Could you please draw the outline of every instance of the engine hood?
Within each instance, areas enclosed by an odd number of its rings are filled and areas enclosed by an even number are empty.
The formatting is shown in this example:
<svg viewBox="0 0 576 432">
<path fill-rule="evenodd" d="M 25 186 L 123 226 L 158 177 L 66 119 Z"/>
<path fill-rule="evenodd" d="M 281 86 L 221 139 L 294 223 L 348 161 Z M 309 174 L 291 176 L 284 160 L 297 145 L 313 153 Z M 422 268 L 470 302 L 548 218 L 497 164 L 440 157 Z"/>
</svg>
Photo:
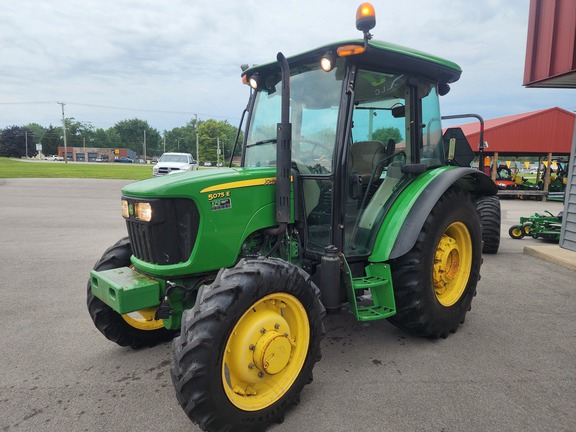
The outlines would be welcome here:
<svg viewBox="0 0 576 432">
<path fill-rule="evenodd" d="M 200 199 L 204 195 L 220 191 L 276 184 L 276 173 L 274 168 L 218 168 L 178 173 L 139 181 L 125 186 L 122 190 L 123 195 L 136 198 L 193 198 Z"/>
</svg>

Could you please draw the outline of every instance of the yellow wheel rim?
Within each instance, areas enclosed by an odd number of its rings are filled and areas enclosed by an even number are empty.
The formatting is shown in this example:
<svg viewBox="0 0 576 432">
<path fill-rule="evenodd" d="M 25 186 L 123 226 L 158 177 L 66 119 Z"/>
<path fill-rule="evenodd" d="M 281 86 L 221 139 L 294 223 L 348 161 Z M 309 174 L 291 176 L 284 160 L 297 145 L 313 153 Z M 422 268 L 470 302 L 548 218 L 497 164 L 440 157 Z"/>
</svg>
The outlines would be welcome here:
<svg viewBox="0 0 576 432">
<path fill-rule="evenodd" d="M 522 236 L 523 232 L 521 227 L 517 227 L 513 229 L 513 234 L 518 237 Z"/>
<path fill-rule="evenodd" d="M 237 408 L 247 411 L 258 411 L 270 406 L 286 394 L 300 374 L 307 355 L 310 338 L 310 327 L 306 311 L 298 299 L 287 293 L 275 293 L 258 300 L 243 314 L 234 327 L 227 341 L 223 357 L 222 380 L 227 397 Z"/>
<path fill-rule="evenodd" d="M 454 305 L 461 297 L 467 285 L 471 269 L 472 261 L 472 242 L 470 234 L 467 227 L 461 222 L 455 222 L 448 227 L 439 242 L 435 255 L 433 273 L 433 281 L 435 293 L 438 300 L 442 305 L 448 307 Z"/>
<path fill-rule="evenodd" d="M 133 312 L 127 314 L 123 314 L 122 317 L 130 326 L 140 330 L 149 331 L 156 330 L 164 327 L 163 321 L 154 319 L 157 308 L 155 307 L 143 309 Z"/>
</svg>

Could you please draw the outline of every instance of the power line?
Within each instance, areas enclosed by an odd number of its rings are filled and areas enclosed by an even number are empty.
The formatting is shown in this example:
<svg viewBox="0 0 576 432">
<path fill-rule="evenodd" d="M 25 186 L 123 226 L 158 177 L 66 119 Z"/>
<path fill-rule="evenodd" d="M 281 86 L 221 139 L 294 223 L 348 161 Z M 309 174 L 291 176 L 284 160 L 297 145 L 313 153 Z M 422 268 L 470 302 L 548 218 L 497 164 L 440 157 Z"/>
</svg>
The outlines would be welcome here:
<svg viewBox="0 0 576 432">
<path fill-rule="evenodd" d="M 59 103 L 56 101 L 37 101 L 33 102 L 0 102 L 0 105 L 14 105 L 23 104 L 21 105 L 30 104 L 48 104 Z"/>
<path fill-rule="evenodd" d="M 146 112 L 153 113 L 174 114 L 199 115 L 205 117 L 239 120 L 239 117 L 233 117 L 213 114 L 205 113 L 200 113 L 196 111 L 162 110 L 127 107 L 123 107 L 108 105 L 91 104 L 76 102 L 65 102 L 69 105 L 82 106 L 94 108 L 109 109 L 128 111 Z M 15 105 L 38 104 L 61 104 L 61 102 L 55 101 L 36 101 L 32 102 L 0 102 L 0 105 Z"/>
</svg>

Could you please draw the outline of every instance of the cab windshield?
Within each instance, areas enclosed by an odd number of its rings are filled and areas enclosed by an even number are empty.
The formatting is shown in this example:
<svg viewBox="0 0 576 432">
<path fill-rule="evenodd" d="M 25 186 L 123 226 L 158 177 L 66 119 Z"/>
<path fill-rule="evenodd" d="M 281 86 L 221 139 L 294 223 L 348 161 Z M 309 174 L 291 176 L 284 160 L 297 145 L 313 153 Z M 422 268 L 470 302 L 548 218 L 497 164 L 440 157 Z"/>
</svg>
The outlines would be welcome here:
<svg viewBox="0 0 576 432">
<path fill-rule="evenodd" d="M 336 67 L 331 72 L 325 72 L 319 68 L 318 62 L 292 67 L 291 80 L 290 120 L 292 124 L 292 160 L 304 172 L 323 174 L 332 172 L 338 110 L 342 81 L 342 68 Z M 258 91 L 252 113 L 247 136 L 244 165 L 257 167 L 276 166 L 276 128 L 281 119 L 281 81 L 268 78 L 266 80 L 266 86 Z"/>
</svg>

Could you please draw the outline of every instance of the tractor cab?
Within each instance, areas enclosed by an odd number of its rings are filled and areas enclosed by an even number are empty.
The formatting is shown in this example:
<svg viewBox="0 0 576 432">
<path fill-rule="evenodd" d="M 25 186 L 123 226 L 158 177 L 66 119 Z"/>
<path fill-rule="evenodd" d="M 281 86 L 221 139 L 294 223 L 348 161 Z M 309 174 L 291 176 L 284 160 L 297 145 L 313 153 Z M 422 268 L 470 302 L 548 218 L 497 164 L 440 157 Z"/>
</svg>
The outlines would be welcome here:
<svg viewBox="0 0 576 432">
<path fill-rule="evenodd" d="M 294 193 L 294 218 L 304 224 L 304 248 L 310 254 L 323 253 L 326 246 L 334 245 L 349 258 L 368 256 L 373 249 L 379 227 L 397 196 L 417 176 L 432 168 L 447 165 L 447 149 L 443 141 L 438 96 L 447 93 L 450 84 L 460 78 L 461 70 L 456 64 L 413 50 L 366 38 L 335 43 L 289 58 L 289 115 L 291 130 L 291 154 L 292 186 Z M 243 74 L 243 80 L 253 88 L 245 137 L 242 163 L 243 167 L 275 167 L 277 158 L 277 126 L 281 121 L 283 76 L 279 62 L 249 68 Z"/>
</svg>

